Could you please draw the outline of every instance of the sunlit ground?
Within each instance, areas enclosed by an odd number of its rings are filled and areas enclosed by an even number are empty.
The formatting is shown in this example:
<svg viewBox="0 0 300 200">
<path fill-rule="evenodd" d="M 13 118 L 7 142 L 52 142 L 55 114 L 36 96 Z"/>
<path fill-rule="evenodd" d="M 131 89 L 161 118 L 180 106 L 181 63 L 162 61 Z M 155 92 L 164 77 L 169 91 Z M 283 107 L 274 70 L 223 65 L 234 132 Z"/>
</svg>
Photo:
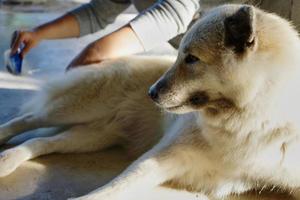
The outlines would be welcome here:
<svg viewBox="0 0 300 200">
<path fill-rule="evenodd" d="M 55 200 L 66 199 L 66 197 L 82 195 L 104 184 L 119 173 L 130 163 L 122 154 L 122 150 L 109 150 L 111 151 L 88 154 L 50 155 L 27 162 L 6 178 L 0 178 L 0 200 L 27 199 L 25 200 L 40 199 Z M 126 22 L 134 16 L 134 14 L 124 14 L 119 17 L 114 25 L 109 27 L 104 31 L 93 36 L 88 36 L 84 38 L 59 41 L 44 42 L 36 48 L 32 50 L 26 58 L 25 70 L 25 74 L 19 77 L 13 76 L 7 73 L 3 64 L 3 54 L 5 50 L 9 48 L 10 35 L 14 30 L 19 28 L 26 29 L 59 16 L 65 10 L 61 8 L 59 12 L 49 11 L 51 12 L 19 12 L 15 10 L 9 11 L 0 8 L 0 124 L 17 115 L 20 105 L 28 100 L 32 96 L 45 80 L 59 74 L 64 73 L 65 68 L 75 55 L 86 45 L 91 41 L 115 29 Z M 132 194 L 124 199 L 136 200 L 140 199 L 147 200 L 154 200 L 158 199 L 169 200 L 183 200 L 206 199 L 200 195 L 186 192 L 160 188 L 149 191 L 142 191 L 138 194 Z M 292 198 L 284 198 L 284 195 L 272 195 L 263 192 L 262 194 L 257 193 L 242 197 L 232 197 L 228 199 L 269 200 L 290 199 Z M 167 45 L 151 52 L 157 54 L 168 53 L 172 49 Z M 35 11 L 41 11 L 41 8 L 35 8 Z"/>
</svg>

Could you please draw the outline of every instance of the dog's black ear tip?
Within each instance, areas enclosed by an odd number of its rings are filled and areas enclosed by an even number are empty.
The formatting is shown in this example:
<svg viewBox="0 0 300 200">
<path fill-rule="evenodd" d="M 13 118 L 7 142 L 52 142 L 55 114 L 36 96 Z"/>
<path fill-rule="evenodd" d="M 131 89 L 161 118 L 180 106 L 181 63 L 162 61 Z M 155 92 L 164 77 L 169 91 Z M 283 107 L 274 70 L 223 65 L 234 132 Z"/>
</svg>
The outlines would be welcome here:
<svg viewBox="0 0 300 200">
<path fill-rule="evenodd" d="M 240 25 L 247 24 L 252 25 L 253 21 L 254 21 L 255 9 L 253 6 L 249 5 L 244 5 L 232 14 L 229 16 L 225 18 L 224 22 L 225 26 Z"/>
<path fill-rule="evenodd" d="M 251 5 L 245 5 L 241 7 L 240 10 L 241 11 L 246 12 L 244 13 L 249 13 L 253 12 L 254 7 Z"/>
<path fill-rule="evenodd" d="M 238 9 L 234 15 L 231 17 L 236 18 L 242 18 L 253 19 L 255 10 L 254 6 L 250 5 L 243 5 L 242 7 Z"/>
<path fill-rule="evenodd" d="M 254 6 L 250 5 L 245 5 L 241 7 L 237 13 L 240 13 L 249 17 L 249 18 L 253 18 L 255 10 Z"/>
<path fill-rule="evenodd" d="M 224 22 L 225 30 L 225 45 L 235 50 L 235 52 L 240 53 L 244 52 L 245 49 L 252 46 L 253 43 L 254 45 L 254 40 L 253 40 L 255 33 L 255 9 L 253 6 L 249 5 L 243 5 L 243 6 L 239 8 L 231 15 L 226 18 Z"/>
</svg>

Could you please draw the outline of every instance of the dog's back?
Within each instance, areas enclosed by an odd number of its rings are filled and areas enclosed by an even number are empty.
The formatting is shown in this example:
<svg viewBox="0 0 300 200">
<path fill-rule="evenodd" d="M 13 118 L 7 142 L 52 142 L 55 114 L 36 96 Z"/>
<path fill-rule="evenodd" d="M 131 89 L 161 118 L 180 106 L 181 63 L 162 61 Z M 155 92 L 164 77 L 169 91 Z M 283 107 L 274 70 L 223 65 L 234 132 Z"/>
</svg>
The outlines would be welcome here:
<svg viewBox="0 0 300 200">
<path fill-rule="evenodd" d="M 121 136 L 123 145 L 130 147 L 129 150 L 132 155 L 139 155 L 148 149 L 161 138 L 163 124 L 162 113 L 158 107 L 151 101 L 147 94 L 150 86 L 154 82 L 173 64 L 174 57 L 152 57 L 135 56 L 101 63 L 72 70 L 61 77 L 57 77 L 53 80 L 47 83 L 41 90 L 29 103 L 24 106 L 23 111 L 38 112 L 42 112 L 48 115 L 47 117 L 60 119 L 62 124 L 97 124 L 97 126 L 107 127 L 112 126 L 112 131 L 118 130 L 120 133 L 111 133 Z"/>
</svg>

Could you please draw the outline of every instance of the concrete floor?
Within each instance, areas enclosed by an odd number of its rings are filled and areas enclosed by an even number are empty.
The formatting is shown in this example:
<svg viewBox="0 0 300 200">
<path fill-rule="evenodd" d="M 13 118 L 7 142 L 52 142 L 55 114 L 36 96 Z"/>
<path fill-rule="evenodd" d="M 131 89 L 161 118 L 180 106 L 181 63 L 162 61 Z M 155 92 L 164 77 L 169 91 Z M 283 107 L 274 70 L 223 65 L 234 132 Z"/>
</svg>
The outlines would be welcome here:
<svg viewBox="0 0 300 200">
<path fill-rule="evenodd" d="M 0 178 L 0 200 L 62 200 L 68 197 L 82 195 L 104 184 L 123 170 L 130 162 L 125 158 L 120 149 L 113 149 L 103 152 L 84 154 L 52 155 L 45 156 L 25 163 L 12 174 L 4 178 Z M 59 73 L 63 73 L 64 69 L 71 60 L 87 43 L 125 23 L 135 15 L 129 14 L 123 14 L 117 21 L 115 25 L 109 27 L 104 31 L 98 34 L 79 39 L 74 39 L 62 41 L 58 41 L 44 42 L 31 52 L 26 59 L 27 60 L 26 67 L 27 72 L 22 77 L 17 77 L 9 75 L 4 68 L 2 54 L 9 46 L 10 34 L 17 28 L 29 28 L 60 15 L 64 11 L 54 12 L 34 13 L 3 10 L 0 9 L 0 100 L 0 124 L 16 116 L 20 105 L 34 94 L 36 86 L 45 80 Z M 133 200 L 138 199 L 150 200 L 159 199 L 167 200 L 206 199 L 198 195 L 183 191 L 179 191 L 163 188 L 156 188 L 156 189 L 138 194 L 125 198 Z M 247 195 L 239 197 L 231 197 L 228 199 L 241 200 L 275 200 L 292 199 L 282 194 L 272 194 L 267 192 L 257 193 L 254 192 Z M 153 51 L 152 54 L 173 52 L 168 45 L 164 45 L 163 47 Z"/>
</svg>

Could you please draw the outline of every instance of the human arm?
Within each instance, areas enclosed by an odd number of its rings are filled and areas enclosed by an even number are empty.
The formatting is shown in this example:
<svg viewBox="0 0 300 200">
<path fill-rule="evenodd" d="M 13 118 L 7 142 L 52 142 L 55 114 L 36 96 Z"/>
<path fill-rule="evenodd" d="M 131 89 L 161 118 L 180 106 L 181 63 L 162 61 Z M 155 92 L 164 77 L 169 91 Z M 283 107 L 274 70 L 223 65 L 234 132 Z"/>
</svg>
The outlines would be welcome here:
<svg viewBox="0 0 300 200">
<path fill-rule="evenodd" d="M 12 54 L 16 52 L 21 43 L 25 44 L 24 45 L 24 49 L 22 50 L 21 55 L 24 57 L 29 51 L 31 49 L 41 42 L 42 40 L 51 39 L 58 39 L 74 37 L 78 37 L 79 35 L 79 25 L 75 17 L 71 14 L 67 14 L 57 19 L 37 27 L 32 30 L 28 31 L 17 31 L 15 32 L 13 37 L 11 46 L 12 50 Z"/>
<path fill-rule="evenodd" d="M 107 59 L 112 59 L 117 57 L 129 55 L 151 49 L 161 43 L 167 41 L 173 37 L 185 31 L 197 10 L 199 9 L 199 0 L 165 0 L 157 3 L 144 12 L 140 14 L 127 25 L 112 33 L 88 45 L 71 63 L 68 68 L 80 65 L 84 65 L 101 61 Z"/>
<path fill-rule="evenodd" d="M 143 47 L 140 42 L 136 35 L 129 25 L 123 27 L 108 35 L 101 38 L 90 44 L 72 61 L 68 67 L 68 69 L 72 68 L 77 66 L 90 64 L 99 62 L 103 60 L 116 58 L 122 56 L 134 54 L 143 51 Z"/>
<path fill-rule="evenodd" d="M 60 39 L 76 37 L 84 36 L 84 35 L 95 32 L 103 28 L 110 23 L 115 19 L 117 15 L 127 8 L 130 4 L 129 0 L 92 0 L 91 2 L 83 5 L 71 11 L 59 18 L 28 31 L 16 31 L 13 37 L 11 45 L 12 49 L 12 54 L 16 52 L 21 43 L 25 45 L 21 56 L 25 56 L 29 51 L 43 40 L 52 39 Z"/>
</svg>

